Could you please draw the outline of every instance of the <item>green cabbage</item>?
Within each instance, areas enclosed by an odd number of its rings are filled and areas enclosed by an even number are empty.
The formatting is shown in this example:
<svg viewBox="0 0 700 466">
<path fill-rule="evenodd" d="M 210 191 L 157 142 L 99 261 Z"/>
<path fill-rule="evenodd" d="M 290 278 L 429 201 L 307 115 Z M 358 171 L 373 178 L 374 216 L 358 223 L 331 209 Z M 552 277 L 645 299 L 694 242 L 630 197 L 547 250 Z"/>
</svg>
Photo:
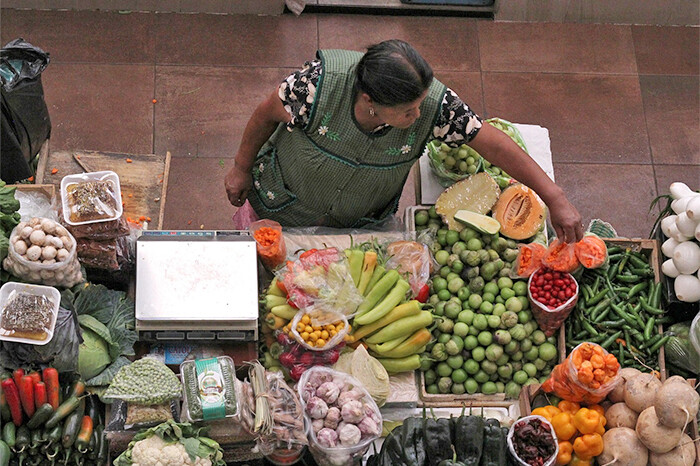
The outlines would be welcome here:
<svg viewBox="0 0 700 466">
<path fill-rule="evenodd" d="M 114 358 L 118 357 L 119 347 L 112 340 L 111 334 L 106 326 L 90 315 L 82 315 L 78 318 L 81 327 L 83 342 L 79 347 L 78 368 L 80 374 L 86 380 L 90 379 L 101 373 L 112 361 L 114 354 Z"/>
</svg>

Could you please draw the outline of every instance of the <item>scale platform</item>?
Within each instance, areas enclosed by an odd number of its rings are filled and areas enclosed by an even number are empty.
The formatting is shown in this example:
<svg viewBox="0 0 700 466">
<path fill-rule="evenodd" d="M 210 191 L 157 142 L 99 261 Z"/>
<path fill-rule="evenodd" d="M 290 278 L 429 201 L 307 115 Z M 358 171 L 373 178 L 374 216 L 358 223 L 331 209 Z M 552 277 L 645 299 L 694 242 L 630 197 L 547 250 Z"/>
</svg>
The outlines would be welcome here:
<svg viewBox="0 0 700 466">
<path fill-rule="evenodd" d="M 258 336 L 258 281 L 256 247 L 255 241 L 247 232 L 235 231 L 144 231 L 136 243 L 136 328 L 140 339 L 147 341 L 175 340 L 222 341 L 256 341 Z"/>
</svg>

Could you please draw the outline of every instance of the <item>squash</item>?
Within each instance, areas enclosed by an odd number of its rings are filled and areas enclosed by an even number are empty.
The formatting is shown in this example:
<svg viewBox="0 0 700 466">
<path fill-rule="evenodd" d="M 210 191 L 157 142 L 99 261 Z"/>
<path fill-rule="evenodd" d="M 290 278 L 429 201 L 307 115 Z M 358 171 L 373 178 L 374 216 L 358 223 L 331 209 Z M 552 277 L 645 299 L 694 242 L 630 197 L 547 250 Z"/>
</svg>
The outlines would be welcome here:
<svg viewBox="0 0 700 466">
<path fill-rule="evenodd" d="M 492 216 L 501 224 L 501 234 L 511 239 L 520 240 L 530 238 L 540 230 L 544 224 L 546 216 L 546 207 L 535 191 L 520 183 L 516 183 L 506 188 L 501 194 L 492 211 Z"/>
<path fill-rule="evenodd" d="M 454 218 L 483 234 L 493 235 L 498 233 L 500 229 L 500 225 L 498 221 L 491 217 L 468 210 L 460 210 L 455 213 Z"/>
<path fill-rule="evenodd" d="M 444 191 L 437 199 L 435 205 L 435 209 L 450 230 L 460 231 L 464 228 L 464 224 L 454 219 L 454 215 L 458 210 L 468 209 L 476 213 L 485 214 L 490 211 L 498 199 L 500 191 L 500 188 L 495 180 L 485 172 L 481 172 L 455 183 Z"/>
</svg>

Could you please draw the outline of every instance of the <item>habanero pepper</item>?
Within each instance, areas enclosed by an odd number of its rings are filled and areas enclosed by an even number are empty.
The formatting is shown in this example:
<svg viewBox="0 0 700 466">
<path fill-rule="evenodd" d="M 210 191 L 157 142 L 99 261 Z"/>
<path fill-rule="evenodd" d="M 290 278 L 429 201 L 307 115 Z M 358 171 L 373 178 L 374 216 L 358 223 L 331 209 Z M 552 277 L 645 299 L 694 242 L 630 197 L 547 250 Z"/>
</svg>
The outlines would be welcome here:
<svg viewBox="0 0 700 466">
<path fill-rule="evenodd" d="M 595 433 L 600 423 L 600 416 L 597 411 L 586 408 L 580 408 L 573 417 L 573 424 L 580 433 L 585 434 L 591 434 Z"/>
<path fill-rule="evenodd" d="M 559 449 L 556 459 L 555 464 L 557 466 L 563 466 L 567 465 L 571 462 L 572 458 L 573 450 L 573 446 L 571 442 L 567 441 L 558 441 Z"/>
<path fill-rule="evenodd" d="M 566 441 L 570 439 L 576 434 L 577 430 L 573 423 L 572 416 L 569 412 L 561 412 L 552 418 L 550 422 L 554 428 L 557 438 L 560 440 Z"/>
<path fill-rule="evenodd" d="M 573 444 L 574 451 L 578 457 L 584 460 L 587 460 L 599 455 L 603 452 L 603 446 L 604 448 L 603 440 L 600 434 L 596 433 L 585 434 L 576 438 Z"/>
<path fill-rule="evenodd" d="M 580 405 L 578 403 L 570 401 L 564 400 L 563 400 L 556 406 L 563 412 L 567 412 L 573 415 L 580 409 Z"/>
<path fill-rule="evenodd" d="M 532 411 L 532 415 L 538 415 L 543 417 L 551 422 L 554 417 L 562 411 L 557 407 L 550 405 L 538 408 L 537 408 Z"/>
</svg>

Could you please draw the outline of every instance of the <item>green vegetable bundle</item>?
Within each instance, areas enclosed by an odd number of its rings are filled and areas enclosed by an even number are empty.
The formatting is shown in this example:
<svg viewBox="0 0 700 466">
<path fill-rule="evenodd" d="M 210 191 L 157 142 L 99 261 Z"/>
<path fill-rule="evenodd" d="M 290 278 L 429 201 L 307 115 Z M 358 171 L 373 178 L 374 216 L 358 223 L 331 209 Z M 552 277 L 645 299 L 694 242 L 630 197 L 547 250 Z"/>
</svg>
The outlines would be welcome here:
<svg viewBox="0 0 700 466">
<path fill-rule="evenodd" d="M 12 230 L 20 221 L 20 214 L 17 212 L 20 207 L 20 203 L 15 197 L 15 192 L 16 188 L 7 186 L 5 182 L 0 179 L 0 263 L 7 256 L 9 245 L 9 237 Z"/>
<path fill-rule="evenodd" d="M 129 365 L 121 368 L 114 378 L 104 395 L 104 399 L 111 400 L 118 399 L 131 403 L 148 405 L 161 404 L 180 397 L 182 391 L 180 382 L 175 374 L 163 363 L 153 358 L 146 357 L 136 361 Z"/>
</svg>

